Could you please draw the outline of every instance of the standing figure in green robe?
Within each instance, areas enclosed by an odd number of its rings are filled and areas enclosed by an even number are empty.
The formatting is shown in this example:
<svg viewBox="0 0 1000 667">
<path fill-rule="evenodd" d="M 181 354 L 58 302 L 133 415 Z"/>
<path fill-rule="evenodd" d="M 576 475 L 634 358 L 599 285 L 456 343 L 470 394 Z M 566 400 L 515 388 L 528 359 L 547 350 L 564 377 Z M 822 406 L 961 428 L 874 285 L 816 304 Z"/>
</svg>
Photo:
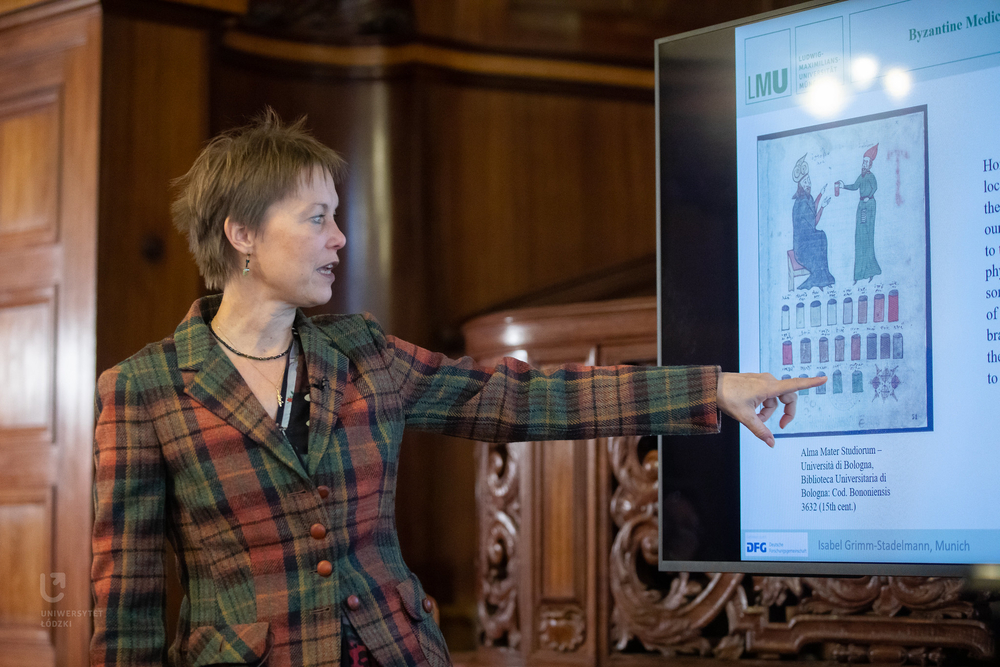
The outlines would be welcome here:
<svg viewBox="0 0 1000 667">
<path fill-rule="evenodd" d="M 858 190 L 860 197 L 856 215 L 854 282 L 866 278 L 870 281 L 874 276 L 882 273 L 874 252 L 874 246 L 876 211 L 876 203 L 874 195 L 877 189 L 877 180 L 870 170 L 871 165 L 877 154 L 878 144 L 864 152 L 861 173 L 853 184 L 847 184 L 842 181 L 837 182 L 838 187 L 851 191 Z"/>
</svg>

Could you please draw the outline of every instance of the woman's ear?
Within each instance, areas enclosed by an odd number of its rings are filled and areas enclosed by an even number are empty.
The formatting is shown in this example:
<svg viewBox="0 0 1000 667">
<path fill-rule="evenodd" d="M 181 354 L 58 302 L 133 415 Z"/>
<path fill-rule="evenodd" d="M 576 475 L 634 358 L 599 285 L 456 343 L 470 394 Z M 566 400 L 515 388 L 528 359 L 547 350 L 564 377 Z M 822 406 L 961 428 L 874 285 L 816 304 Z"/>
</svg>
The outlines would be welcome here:
<svg viewBox="0 0 1000 667">
<path fill-rule="evenodd" d="M 224 231 L 229 241 L 236 251 L 241 255 L 253 254 L 253 236 L 244 224 L 236 221 L 232 217 L 227 217 L 224 222 Z"/>
</svg>

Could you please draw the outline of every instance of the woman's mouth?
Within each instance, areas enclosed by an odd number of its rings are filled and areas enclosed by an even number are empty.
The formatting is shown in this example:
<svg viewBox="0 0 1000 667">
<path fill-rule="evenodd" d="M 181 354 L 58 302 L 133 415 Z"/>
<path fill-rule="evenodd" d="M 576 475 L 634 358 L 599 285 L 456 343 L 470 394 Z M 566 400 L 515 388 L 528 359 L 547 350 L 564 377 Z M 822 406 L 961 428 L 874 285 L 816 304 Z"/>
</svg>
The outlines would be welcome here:
<svg viewBox="0 0 1000 667">
<path fill-rule="evenodd" d="M 323 266 L 318 269 L 319 272 L 325 275 L 333 275 L 334 270 L 339 263 L 340 262 L 332 262 Z"/>
</svg>

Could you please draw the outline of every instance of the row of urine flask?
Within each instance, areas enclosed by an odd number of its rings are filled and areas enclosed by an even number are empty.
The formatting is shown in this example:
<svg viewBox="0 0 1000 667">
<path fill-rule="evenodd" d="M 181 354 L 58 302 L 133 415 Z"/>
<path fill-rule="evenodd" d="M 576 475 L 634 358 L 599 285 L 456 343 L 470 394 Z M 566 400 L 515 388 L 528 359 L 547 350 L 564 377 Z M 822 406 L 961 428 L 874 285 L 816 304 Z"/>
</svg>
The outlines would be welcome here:
<svg viewBox="0 0 1000 667">
<path fill-rule="evenodd" d="M 877 323 L 885 321 L 896 322 L 899 318 L 899 303 L 898 290 L 894 289 L 888 293 L 888 308 L 886 308 L 886 299 L 884 294 L 879 293 L 875 295 L 872 316 L 872 321 Z M 852 297 L 845 297 L 842 303 L 842 309 L 838 309 L 838 301 L 832 297 L 826 304 L 827 326 L 837 325 L 838 310 L 842 310 L 841 324 L 854 324 L 854 303 Z M 822 303 L 815 299 L 809 306 L 809 326 L 814 327 L 822 326 Z M 857 307 L 857 324 L 866 324 L 868 320 L 868 297 L 863 295 L 858 298 Z M 795 305 L 795 326 L 800 329 L 806 327 L 805 303 L 800 302 Z M 790 329 L 791 314 L 789 305 L 783 305 L 781 312 L 781 330 L 786 331 Z"/>
<path fill-rule="evenodd" d="M 864 389 L 863 375 L 861 371 L 857 370 L 852 372 L 851 383 L 851 393 L 862 393 Z M 843 393 L 843 380 L 841 370 L 835 370 L 831 377 L 831 393 L 836 394 Z M 817 394 L 827 394 L 827 383 L 814 388 Z M 801 395 L 809 395 L 809 389 L 805 389 L 798 392 Z M 791 375 L 782 375 L 782 379 L 790 379 Z M 825 373 L 820 372 L 816 377 L 825 377 Z M 798 377 L 803 378 L 809 377 L 804 374 Z"/>
<path fill-rule="evenodd" d="M 881 359 L 903 359 L 903 337 L 901 333 L 890 334 L 886 333 L 881 334 L 869 333 L 866 339 L 866 359 L 870 360 Z M 802 338 L 799 342 L 799 364 L 809 364 L 813 362 L 812 343 L 811 338 Z M 855 333 L 851 338 L 850 357 L 851 361 L 859 361 L 862 357 L 861 335 Z M 830 361 L 829 346 L 829 338 L 821 337 L 818 342 L 818 363 L 826 363 Z M 845 337 L 839 335 L 834 338 L 834 362 L 845 361 Z M 782 346 L 782 365 L 791 365 L 795 363 L 793 357 L 793 341 L 783 341 Z"/>
</svg>

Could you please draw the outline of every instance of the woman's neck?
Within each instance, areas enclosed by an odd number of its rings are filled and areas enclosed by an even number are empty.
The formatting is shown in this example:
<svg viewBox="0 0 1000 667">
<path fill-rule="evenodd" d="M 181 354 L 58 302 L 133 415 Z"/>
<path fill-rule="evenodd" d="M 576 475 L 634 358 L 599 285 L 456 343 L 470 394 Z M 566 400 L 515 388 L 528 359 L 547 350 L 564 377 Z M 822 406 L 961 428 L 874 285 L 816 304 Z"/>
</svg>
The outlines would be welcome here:
<svg viewBox="0 0 1000 667">
<path fill-rule="evenodd" d="M 220 306 L 211 324 L 215 332 L 223 337 L 234 347 L 242 353 L 258 356 L 268 356 L 286 349 L 291 340 L 291 331 L 295 316 L 295 307 L 287 303 L 263 299 L 238 285 L 230 285 L 225 288 Z"/>
</svg>

